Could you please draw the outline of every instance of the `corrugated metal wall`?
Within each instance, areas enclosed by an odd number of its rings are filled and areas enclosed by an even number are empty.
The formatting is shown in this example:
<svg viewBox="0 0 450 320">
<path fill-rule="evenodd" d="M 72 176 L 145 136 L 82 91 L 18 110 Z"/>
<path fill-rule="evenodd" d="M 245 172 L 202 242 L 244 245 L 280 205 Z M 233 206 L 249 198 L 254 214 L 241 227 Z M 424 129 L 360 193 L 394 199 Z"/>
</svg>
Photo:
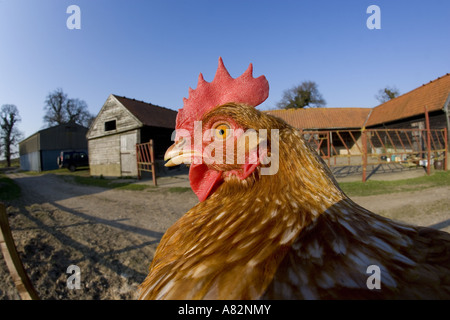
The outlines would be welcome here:
<svg viewBox="0 0 450 320">
<path fill-rule="evenodd" d="M 41 155 L 42 171 L 59 169 L 59 167 L 57 163 L 57 158 L 60 154 L 60 150 L 43 150 L 42 152 L 41 150 Z"/>
<path fill-rule="evenodd" d="M 26 139 L 20 142 L 19 143 L 19 153 L 20 155 L 24 155 L 30 153 L 36 152 L 40 150 L 39 143 L 39 132 L 34 134 Z"/>
<path fill-rule="evenodd" d="M 57 169 L 58 168 L 56 159 L 62 150 L 84 151 L 87 153 L 88 148 L 86 136 L 88 129 L 84 127 L 74 124 L 66 124 L 57 126 L 42 130 L 36 133 L 19 143 L 19 149 L 21 169 L 28 171 L 41 171 Z"/>
<path fill-rule="evenodd" d="M 40 151 L 35 151 L 37 152 L 33 152 L 22 155 L 20 155 L 20 166 L 22 170 L 29 171 L 41 171 L 40 160 Z"/>
</svg>

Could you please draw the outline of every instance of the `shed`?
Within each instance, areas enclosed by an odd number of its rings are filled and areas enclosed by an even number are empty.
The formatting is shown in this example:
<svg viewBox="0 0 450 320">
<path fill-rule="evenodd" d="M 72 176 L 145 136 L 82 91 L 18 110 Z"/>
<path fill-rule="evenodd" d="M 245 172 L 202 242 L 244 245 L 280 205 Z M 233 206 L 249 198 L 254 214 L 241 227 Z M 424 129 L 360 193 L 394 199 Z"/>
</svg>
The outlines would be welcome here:
<svg viewBox="0 0 450 320">
<path fill-rule="evenodd" d="M 89 128 L 73 123 L 68 123 L 41 130 L 18 143 L 19 144 L 20 166 L 22 170 L 31 171 L 43 171 L 57 169 L 58 167 L 56 160 L 61 151 L 66 150 L 87 152 L 87 143 L 86 134 Z"/>
<path fill-rule="evenodd" d="M 147 142 L 153 138 L 156 159 L 162 161 L 165 151 L 173 143 L 171 138 L 175 127 L 177 112 L 166 108 L 141 101 L 111 94 L 105 102 L 86 135 L 88 142 L 90 168 L 92 176 L 118 177 L 137 176 L 136 144 Z"/>
</svg>

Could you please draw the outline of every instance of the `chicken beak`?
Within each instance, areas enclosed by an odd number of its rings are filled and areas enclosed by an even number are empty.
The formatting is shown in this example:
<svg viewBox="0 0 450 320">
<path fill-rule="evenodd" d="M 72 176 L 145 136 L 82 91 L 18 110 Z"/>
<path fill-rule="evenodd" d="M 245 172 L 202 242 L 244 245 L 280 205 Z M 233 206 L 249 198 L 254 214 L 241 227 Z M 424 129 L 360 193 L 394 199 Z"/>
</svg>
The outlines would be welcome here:
<svg viewBox="0 0 450 320">
<path fill-rule="evenodd" d="M 193 162 L 193 158 L 197 156 L 202 156 L 192 150 L 186 145 L 186 140 L 182 138 L 180 140 L 168 148 L 164 156 L 164 160 L 168 162 L 164 164 L 166 167 L 170 167 L 182 164 L 182 163 L 186 164 L 190 164 Z"/>
</svg>

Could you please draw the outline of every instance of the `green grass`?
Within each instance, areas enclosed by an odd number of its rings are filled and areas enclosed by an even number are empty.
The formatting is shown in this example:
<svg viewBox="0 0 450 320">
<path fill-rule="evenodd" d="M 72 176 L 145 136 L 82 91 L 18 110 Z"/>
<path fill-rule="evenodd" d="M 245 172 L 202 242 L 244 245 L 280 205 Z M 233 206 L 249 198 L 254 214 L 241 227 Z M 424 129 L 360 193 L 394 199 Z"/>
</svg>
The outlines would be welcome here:
<svg viewBox="0 0 450 320">
<path fill-rule="evenodd" d="M 142 184 L 125 184 L 116 188 L 124 190 L 140 191 L 145 190 L 151 188 L 156 188 L 156 187 L 148 185 Z"/>
<path fill-rule="evenodd" d="M 20 159 L 18 158 L 14 158 L 16 159 L 11 159 L 11 167 L 20 167 Z M 6 160 L 1 160 L 0 163 L 0 168 L 5 168 L 7 167 L 7 163 Z"/>
<path fill-rule="evenodd" d="M 36 176 L 46 174 L 77 174 L 78 171 L 71 173 L 68 169 L 62 168 L 63 169 L 59 169 L 44 171 L 45 172 L 29 171 L 19 171 L 22 173 L 31 176 Z"/>
<path fill-rule="evenodd" d="M 16 199 L 20 197 L 21 195 L 21 190 L 19 186 L 11 179 L 2 174 L 0 176 L 0 201 L 8 201 Z"/>
<path fill-rule="evenodd" d="M 364 183 L 362 182 L 343 182 L 339 184 L 343 191 L 349 196 L 365 196 L 390 193 L 395 192 L 402 192 L 423 190 L 427 188 L 445 186 L 450 186 L 450 171 L 436 171 L 429 176 L 426 176 L 408 179 L 389 181 L 382 181 L 370 180 Z"/>
<path fill-rule="evenodd" d="M 174 193 L 183 193 L 191 190 L 191 188 L 189 187 L 172 187 L 168 189 L 169 192 Z"/>
<path fill-rule="evenodd" d="M 126 190 L 141 191 L 149 188 L 153 188 L 153 186 L 142 184 L 136 184 L 132 182 L 117 182 L 117 180 L 113 180 L 102 178 L 93 177 L 87 176 L 71 175 L 61 175 L 62 177 L 66 176 L 65 180 L 69 182 L 71 180 L 76 183 L 79 184 L 93 186 L 101 187 L 105 188 Z"/>
<path fill-rule="evenodd" d="M 65 168 L 61 168 L 63 169 L 58 169 L 41 172 L 42 173 L 29 171 L 23 172 L 25 174 L 32 176 L 47 174 L 53 174 L 59 177 L 65 181 L 69 183 L 73 183 L 90 186 L 95 186 L 104 188 L 115 189 L 128 190 L 141 191 L 147 189 L 154 188 L 156 187 L 144 184 L 139 184 L 133 183 L 136 181 L 126 181 L 125 178 L 121 179 L 108 179 L 101 177 L 94 177 L 90 176 L 89 168 L 79 168 L 74 173 Z M 119 180 L 125 180 L 122 182 Z"/>
</svg>

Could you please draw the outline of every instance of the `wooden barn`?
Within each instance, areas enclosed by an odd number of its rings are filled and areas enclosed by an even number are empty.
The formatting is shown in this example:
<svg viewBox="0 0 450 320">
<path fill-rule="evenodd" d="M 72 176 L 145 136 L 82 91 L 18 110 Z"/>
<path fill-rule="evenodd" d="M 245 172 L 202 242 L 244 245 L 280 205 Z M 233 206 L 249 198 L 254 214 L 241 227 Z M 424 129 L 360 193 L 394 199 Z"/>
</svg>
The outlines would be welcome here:
<svg viewBox="0 0 450 320">
<path fill-rule="evenodd" d="M 172 110 L 141 101 L 111 94 L 107 99 L 86 135 L 88 142 L 90 169 L 91 176 L 118 177 L 137 176 L 136 143 L 143 143 L 153 139 L 156 159 L 162 162 L 165 151 L 173 143 L 171 139 L 175 127 L 177 111 Z"/>
<path fill-rule="evenodd" d="M 22 170 L 39 172 L 48 170 L 59 169 L 56 160 L 61 151 L 82 151 L 87 152 L 87 143 L 86 134 L 89 129 L 74 123 L 68 123 L 41 130 L 30 136 L 19 143 L 20 166 Z"/>
</svg>

